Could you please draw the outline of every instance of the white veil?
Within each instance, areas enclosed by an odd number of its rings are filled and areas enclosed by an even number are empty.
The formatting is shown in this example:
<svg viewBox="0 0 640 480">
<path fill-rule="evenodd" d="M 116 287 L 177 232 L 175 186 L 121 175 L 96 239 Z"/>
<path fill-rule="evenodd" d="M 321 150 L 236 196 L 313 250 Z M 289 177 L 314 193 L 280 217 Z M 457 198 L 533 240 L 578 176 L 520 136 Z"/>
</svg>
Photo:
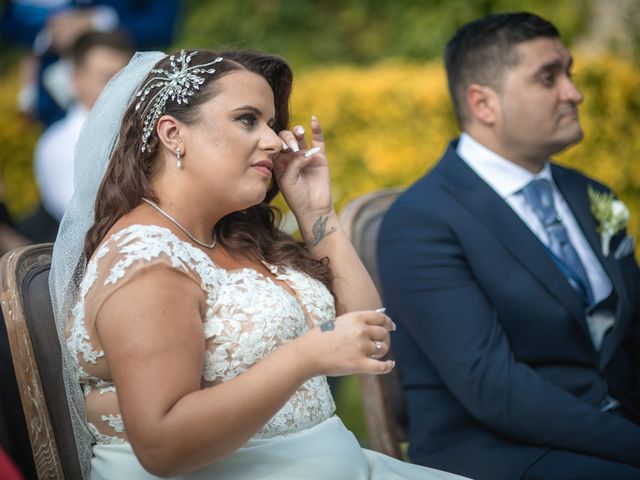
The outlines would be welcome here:
<svg viewBox="0 0 640 480">
<path fill-rule="evenodd" d="M 76 360 L 66 347 L 65 328 L 77 299 L 80 285 L 86 263 L 83 252 L 85 235 L 94 221 L 94 205 L 97 192 L 116 141 L 123 115 L 143 80 L 157 62 L 166 56 L 163 52 L 138 52 L 127 66 L 116 75 L 105 88 L 97 101 L 81 131 L 75 150 L 74 192 L 69 206 L 62 220 L 54 246 L 49 283 L 58 336 L 61 344 L 64 381 L 83 478 L 89 479 L 92 454 L 91 445 L 92 437 L 87 426 L 83 395 L 79 383 L 79 368 Z"/>
</svg>

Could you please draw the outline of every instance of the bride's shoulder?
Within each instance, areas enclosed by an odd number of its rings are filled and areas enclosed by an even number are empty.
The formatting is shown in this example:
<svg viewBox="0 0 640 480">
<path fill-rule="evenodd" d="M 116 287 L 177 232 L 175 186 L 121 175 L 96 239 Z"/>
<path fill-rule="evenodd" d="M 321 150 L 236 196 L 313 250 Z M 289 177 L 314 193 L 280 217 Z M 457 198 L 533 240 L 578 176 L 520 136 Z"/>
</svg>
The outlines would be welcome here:
<svg viewBox="0 0 640 480">
<path fill-rule="evenodd" d="M 108 254 L 113 255 L 125 255 L 130 257 L 138 255 L 147 256 L 154 252 L 156 256 L 161 253 L 171 254 L 180 241 L 172 231 L 164 227 L 148 224 L 131 224 L 123 226 L 116 226 L 109 231 L 96 250 L 92 258 L 98 260 Z"/>
<path fill-rule="evenodd" d="M 110 273 L 106 283 L 115 283 L 129 271 L 136 271 L 142 268 L 149 268 L 160 263 L 185 271 L 196 273 L 201 279 L 212 277 L 211 269 L 217 270 L 210 259 L 204 252 L 181 240 L 168 228 L 156 225 L 146 224 L 133 224 L 113 229 L 98 248 L 89 263 L 100 264 L 100 270 L 108 269 Z"/>
<path fill-rule="evenodd" d="M 105 237 L 104 245 L 110 244 L 114 248 L 128 251 L 132 245 L 137 245 L 141 247 L 155 245 L 170 245 L 179 243 L 180 241 L 176 235 L 168 228 L 153 224 L 141 224 L 135 223 L 112 229 Z"/>
</svg>

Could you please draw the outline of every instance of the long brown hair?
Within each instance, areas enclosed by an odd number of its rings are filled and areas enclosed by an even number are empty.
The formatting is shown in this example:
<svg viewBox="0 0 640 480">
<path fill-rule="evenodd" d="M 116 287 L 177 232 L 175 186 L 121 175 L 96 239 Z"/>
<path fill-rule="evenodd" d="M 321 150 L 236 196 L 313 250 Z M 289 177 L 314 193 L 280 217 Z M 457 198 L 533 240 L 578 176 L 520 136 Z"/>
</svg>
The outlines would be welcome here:
<svg viewBox="0 0 640 480">
<path fill-rule="evenodd" d="M 117 220 L 140 204 L 143 197 L 158 201 L 157 195 L 152 186 L 152 180 L 161 168 L 157 153 L 159 140 L 155 132 L 149 137 L 147 148 L 142 152 L 142 140 L 144 121 L 142 117 L 146 104 L 136 109 L 134 100 L 124 114 L 117 141 L 96 198 L 94 223 L 86 235 L 84 253 L 88 259 Z M 232 253 L 239 253 L 258 261 L 263 260 L 271 264 L 291 266 L 305 272 L 330 287 L 331 277 L 327 259 L 315 260 L 303 245 L 277 228 L 281 213 L 269 204 L 280 190 L 274 178 L 263 202 L 247 209 L 227 215 L 216 224 L 215 231 L 219 244 Z M 199 50 L 193 58 L 200 64 L 208 63 L 221 56 L 223 60 L 215 65 L 215 73 L 203 76 L 206 80 L 185 105 L 168 101 L 163 112 L 188 125 L 198 121 L 200 106 L 219 93 L 215 83 L 224 75 L 236 70 L 246 70 L 262 76 L 268 83 L 273 91 L 275 107 L 275 120 L 273 128 L 277 133 L 289 126 L 289 99 L 292 87 L 292 72 L 287 63 L 281 58 L 252 51 L 231 51 L 215 52 Z M 154 68 L 169 71 L 171 58 L 165 57 L 156 64 Z M 142 83 L 146 83 L 154 74 L 150 73 Z"/>
</svg>

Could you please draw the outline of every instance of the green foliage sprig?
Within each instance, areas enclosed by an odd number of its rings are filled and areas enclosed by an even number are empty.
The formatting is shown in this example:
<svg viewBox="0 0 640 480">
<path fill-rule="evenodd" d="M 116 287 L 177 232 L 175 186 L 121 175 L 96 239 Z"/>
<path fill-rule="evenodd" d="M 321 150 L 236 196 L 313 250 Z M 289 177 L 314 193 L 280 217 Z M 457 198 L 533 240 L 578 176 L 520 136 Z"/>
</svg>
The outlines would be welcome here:
<svg viewBox="0 0 640 480">
<path fill-rule="evenodd" d="M 622 201 L 617 200 L 613 194 L 608 192 L 600 192 L 588 186 L 588 195 L 590 202 L 590 208 L 592 213 L 599 223 L 597 230 L 601 237 L 602 254 L 608 257 L 610 240 L 614 235 L 625 228 L 629 219 L 629 211 Z"/>
</svg>

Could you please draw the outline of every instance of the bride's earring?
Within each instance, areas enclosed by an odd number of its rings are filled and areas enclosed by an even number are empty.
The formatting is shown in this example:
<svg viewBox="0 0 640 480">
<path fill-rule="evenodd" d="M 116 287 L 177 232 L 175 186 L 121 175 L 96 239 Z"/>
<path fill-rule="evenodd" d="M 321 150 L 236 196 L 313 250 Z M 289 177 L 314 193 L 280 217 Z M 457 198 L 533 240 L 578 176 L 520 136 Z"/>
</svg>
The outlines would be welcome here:
<svg viewBox="0 0 640 480">
<path fill-rule="evenodd" d="M 176 156 L 176 165 L 178 169 L 183 169 L 181 156 L 181 151 L 180 147 L 177 147 L 175 152 Z"/>
</svg>

